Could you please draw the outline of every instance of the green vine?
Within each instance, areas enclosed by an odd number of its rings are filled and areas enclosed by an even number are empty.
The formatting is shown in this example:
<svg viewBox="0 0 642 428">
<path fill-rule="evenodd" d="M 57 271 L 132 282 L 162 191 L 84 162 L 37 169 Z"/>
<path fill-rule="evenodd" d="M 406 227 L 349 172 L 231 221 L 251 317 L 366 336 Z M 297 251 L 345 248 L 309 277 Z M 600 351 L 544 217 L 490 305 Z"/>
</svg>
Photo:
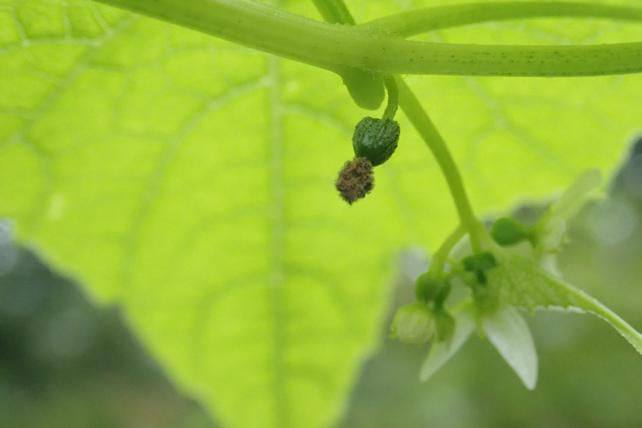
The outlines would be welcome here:
<svg viewBox="0 0 642 428">
<path fill-rule="evenodd" d="M 333 71 L 356 69 L 374 73 L 389 74 L 493 75 L 498 76 L 579 76 L 621 74 L 642 72 L 642 42 L 575 46 L 519 46 L 434 43 L 406 40 L 386 33 L 380 29 L 364 27 L 323 23 L 277 9 L 264 4 L 239 0 L 98 0 L 105 3 L 141 13 L 205 32 L 243 45 Z M 488 18 L 478 11 L 471 9 L 467 19 L 477 22 Z M 524 9 L 519 17 L 542 16 L 537 11 Z M 438 19 L 431 24 L 444 28 L 450 25 L 446 16 L 440 26 Z M 572 14 L 573 10 L 560 10 L 558 17 Z M 632 16 L 639 16 L 641 9 L 630 9 L 635 12 Z"/>
<path fill-rule="evenodd" d="M 492 2 L 439 6 L 412 10 L 377 19 L 360 25 L 360 28 L 381 31 L 403 37 L 407 37 L 432 31 L 492 21 L 500 21 L 520 19 L 547 18 L 587 18 L 617 20 L 628 22 L 642 22 L 642 9 L 629 7 L 589 3 L 567 2 Z"/>
</svg>

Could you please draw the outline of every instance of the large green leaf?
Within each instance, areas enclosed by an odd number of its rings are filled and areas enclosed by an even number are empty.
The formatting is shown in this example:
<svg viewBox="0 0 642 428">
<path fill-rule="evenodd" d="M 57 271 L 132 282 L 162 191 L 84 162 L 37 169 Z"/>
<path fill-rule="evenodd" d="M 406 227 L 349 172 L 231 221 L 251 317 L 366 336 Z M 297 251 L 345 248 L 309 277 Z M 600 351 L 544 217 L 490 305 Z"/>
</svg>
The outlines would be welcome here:
<svg viewBox="0 0 642 428">
<path fill-rule="evenodd" d="M 121 305 L 138 335 L 178 384 L 201 399 L 229 427 L 322 427 L 336 417 L 360 359 L 374 342 L 395 252 L 405 245 L 418 244 L 429 250 L 455 225 L 454 211 L 435 163 L 408 124 L 402 121 L 402 142 L 392 161 L 377 171 L 377 189 L 368 199 L 349 208 L 336 195 L 332 185 L 339 166 L 351 156 L 350 131 L 362 114 L 352 103 L 339 78 L 316 69 L 270 57 L 173 26 L 81 0 L 0 0 L 0 215 L 14 219 L 20 241 L 38 249 L 52 264 L 78 278 L 99 303 Z M 642 75 L 611 78 L 527 79 L 415 77 L 411 81 L 453 148 L 480 214 L 505 209 L 521 199 L 545 198 L 589 165 L 609 171 L 623 155 L 626 142 L 642 124 L 636 105 L 642 97 Z M 592 22 L 555 24 L 545 19 L 534 23 L 509 23 L 448 31 L 430 37 L 451 40 L 543 43 L 642 39 L 637 27 Z M 399 10 L 403 2 L 389 0 L 349 1 L 359 21 Z M 309 1 L 282 1 L 281 8 L 316 17 Z M 449 2 L 412 2 L 414 6 Z"/>
</svg>

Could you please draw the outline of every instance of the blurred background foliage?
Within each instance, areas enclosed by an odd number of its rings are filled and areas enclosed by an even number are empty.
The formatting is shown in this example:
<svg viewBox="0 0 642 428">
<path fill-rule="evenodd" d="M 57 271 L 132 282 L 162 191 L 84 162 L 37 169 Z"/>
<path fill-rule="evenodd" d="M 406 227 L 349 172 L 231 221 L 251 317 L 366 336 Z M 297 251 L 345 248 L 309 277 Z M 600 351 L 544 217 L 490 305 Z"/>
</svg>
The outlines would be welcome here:
<svg viewBox="0 0 642 428">
<path fill-rule="evenodd" d="M 216 427 L 215 416 L 207 415 L 198 402 L 177 390 L 128 330 L 118 309 L 94 307 L 75 283 L 51 270 L 31 251 L 13 246 L 9 221 L 0 227 L 0 427 L 15 428 L 102 427 L 113 428 Z M 530 317 L 540 357 L 540 382 L 535 392 L 528 392 L 490 346 L 480 340 L 474 340 L 428 383 L 418 383 L 417 374 L 426 349 L 406 346 L 387 340 L 387 324 L 382 326 L 380 347 L 365 360 L 338 428 L 493 427 L 642 427 L 642 366 L 639 355 L 604 323 L 590 316 L 572 316 L 550 312 Z M 634 145 L 628 158 L 610 184 L 608 197 L 586 207 L 571 225 L 571 241 L 561 256 L 561 266 L 567 278 L 607 303 L 638 329 L 642 328 L 642 139 Z M 412 278 L 425 268 L 426 258 L 417 251 L 409 250 L 400 255 L 400 272 L 391 294 L 390 312 L 412 297 Z M 518 214 L 527 216 L 538 208 L 522 207 Z"/>
</svg>

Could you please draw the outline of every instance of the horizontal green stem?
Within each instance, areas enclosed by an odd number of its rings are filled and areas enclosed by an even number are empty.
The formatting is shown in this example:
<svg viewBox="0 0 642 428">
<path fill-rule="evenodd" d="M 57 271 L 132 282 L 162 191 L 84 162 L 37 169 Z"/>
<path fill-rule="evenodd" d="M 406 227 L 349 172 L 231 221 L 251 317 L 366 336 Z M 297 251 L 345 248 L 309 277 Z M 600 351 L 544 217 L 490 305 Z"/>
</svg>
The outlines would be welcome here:
<svg viewBox="0 0 642 428">
<path fill-rule="evenodd" d="M 361 28 L 382 31 L 399 36 L 407 37 L 436 30 L 492 21 L 500 21 L 529 18 L 592 18 L 616 20 L 634 22 L 642 22 L 642 9 L 633 7 L 618 6 L 589 3 L 565 2 L 538 2 L 502 2 L 476 3 L 431 7 L 408 11 L 378 19 L 360 25 Z"/>
<path fill-rule="evenodd" d="M 477 45 L 407 42 L 409 45 L 398 43 L 383 44 L 382 48 L 395 53 L 392 55 L 377 57 L 376 61 L 367 57 L 365 62 L 368 68 L 387 73 L 461 75 L 507 76 L 540 76 L 544 77 L 563 76 L 589 76 L 638 73 L 642 71 L 642 42 L 579 46 L 561 46 Z"/>
<path fill-rule="evenodd" d="M 355 69 L 385 74 L 498 75 L 525 76 L 578 76 L 620 74 L 642 72 L 642 43 L 628 43 L 580 46 L 505 46 L 432 43 L 406 40 L 377 31 L 343 25 L 322 23 L 259 3 L 236 0 L 99 0 L 104 3 L 117 6 L 192 28 L 257 49 L 330 70 Z"/>
</svg>

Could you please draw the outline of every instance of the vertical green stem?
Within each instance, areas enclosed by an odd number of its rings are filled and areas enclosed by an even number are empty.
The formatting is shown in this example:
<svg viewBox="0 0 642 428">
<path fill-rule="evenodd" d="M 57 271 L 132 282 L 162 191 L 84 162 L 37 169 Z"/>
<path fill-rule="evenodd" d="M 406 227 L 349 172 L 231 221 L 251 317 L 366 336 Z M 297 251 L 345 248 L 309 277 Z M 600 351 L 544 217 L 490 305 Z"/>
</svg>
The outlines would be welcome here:
<svg viewBox="0 0 642 428">
<path fill-rule="evenodd" d="M 474 252 L 479 252 L 481 248 L 481 226 L 473 211 L 463 184 L 463 180 L 442 136 L 436 128 L 412 91 L 402 79 L 397 76 L 396 81 L 400 91 L 400 105 L 405 114 L 424 140 L 435 157 L 446 180 L 453 198 L 462 224 L 469 233 L 472 247 Z"/>
</svg>

